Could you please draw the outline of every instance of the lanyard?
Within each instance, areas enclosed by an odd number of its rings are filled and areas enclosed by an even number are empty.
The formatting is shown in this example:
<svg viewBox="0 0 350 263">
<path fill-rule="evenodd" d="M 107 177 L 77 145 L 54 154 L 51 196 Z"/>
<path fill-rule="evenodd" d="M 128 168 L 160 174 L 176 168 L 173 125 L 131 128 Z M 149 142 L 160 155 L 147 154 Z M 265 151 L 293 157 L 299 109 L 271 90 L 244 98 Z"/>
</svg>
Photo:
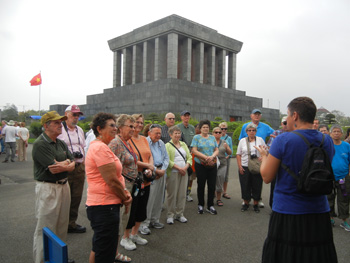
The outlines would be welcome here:
<svg viewBox="0 0 350 263">
<path fill-rule="evenodd" d="M 129 143 L 125 144 L 120 135 L 118 135 L 124 146 L 132 156 L 134 159 L 135 164 L 137 164 L 137 156 L 133 151 L 133 150 L 126 145 Z"/>
</svg>

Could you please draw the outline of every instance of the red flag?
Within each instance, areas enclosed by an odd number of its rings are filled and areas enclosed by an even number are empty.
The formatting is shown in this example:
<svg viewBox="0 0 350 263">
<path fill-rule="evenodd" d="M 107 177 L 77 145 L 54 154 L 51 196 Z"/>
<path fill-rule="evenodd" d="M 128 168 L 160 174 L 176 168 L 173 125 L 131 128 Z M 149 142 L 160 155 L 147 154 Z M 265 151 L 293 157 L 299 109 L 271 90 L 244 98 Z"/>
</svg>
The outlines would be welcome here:
<svg viewBox="0 0 350 263">
<path fill-rule="evenodd" d="M 40 74 L 39 72 L 39 74 L 32 78 L 32 80 L 30 82 L 31 86 L 36 86 L 42 84 L 41 72 Z"/>
</svg>

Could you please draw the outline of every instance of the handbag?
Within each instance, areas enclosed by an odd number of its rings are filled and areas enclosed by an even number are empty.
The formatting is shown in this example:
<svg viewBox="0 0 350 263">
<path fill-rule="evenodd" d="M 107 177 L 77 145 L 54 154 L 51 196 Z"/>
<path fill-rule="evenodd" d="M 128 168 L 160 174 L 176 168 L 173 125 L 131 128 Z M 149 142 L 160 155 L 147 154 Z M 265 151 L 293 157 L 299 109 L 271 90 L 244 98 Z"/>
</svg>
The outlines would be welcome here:
<svg viewBox="0 0 350 263">
<path fill-rule="evenodd" d="M 256 157 L 252 159 L 251 156 L 250 146 L 249 141 L 247 136 L 246 139 L 246 140 L 248 152 L 248 170 L 253 174 L 258 174 L 260 173 L 260 169 L 261 163 L 257 157 Z"/>
<path fill-rule="evenodd" d="M 187 163 L 185 158 L 181 152 L 179 150 L 173 143 L 169 142 L 180 154 L 184 160 L 186 165 L 186 163 Z M 193 170 L 191 166 L 189 166 L 187 170 L 188 176 L 190 176 L 193 172 Z"/>
</svg>

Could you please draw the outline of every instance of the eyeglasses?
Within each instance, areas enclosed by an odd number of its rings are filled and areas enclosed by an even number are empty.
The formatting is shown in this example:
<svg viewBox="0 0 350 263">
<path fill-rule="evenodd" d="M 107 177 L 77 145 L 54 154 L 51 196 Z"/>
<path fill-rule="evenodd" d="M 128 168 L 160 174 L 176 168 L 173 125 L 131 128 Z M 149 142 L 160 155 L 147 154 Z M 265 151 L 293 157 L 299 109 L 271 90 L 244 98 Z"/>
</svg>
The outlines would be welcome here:
<svg viewBox="0 0 350 263">
<path fill-rule="evenodd" d="M 221 128 L 221 130 L 227 130 L 229 128 Z"/>
<path fill-rule="evenodd" d="M 167 118 L 170 120 L 175 120 L 175 118 Z"/>
<path fill-rule="evenodd" d="M 249 129 L 246 131 L 251 132 L 256 132 L 256 130 L 254 129 Z"/>
<path fill-rule="evenodd" d="M 110 127 L 114 128 L 118 127 L 114 124 L 109 124 Z"/>
<path fill-rule="evenodd" d="M 287 125 L 287 121 L 285 121 L 281 123 L 284 125 Z"/>
<path fill-rule="evenodd" d="M 79 117 L 81 115 L 78 113 L 72 113 L 72 116 L 75 117 Z"/>
<path fill-rule="evenodd" d="M 213 132 L 216 134 L 222 134 L 222 132 Z"/>
<path fill-rule="evenodd" d="M 128 127 L 131 129 L 135 129 L 136 128 L 132 125 L 122 125 Z"/>
</svg>

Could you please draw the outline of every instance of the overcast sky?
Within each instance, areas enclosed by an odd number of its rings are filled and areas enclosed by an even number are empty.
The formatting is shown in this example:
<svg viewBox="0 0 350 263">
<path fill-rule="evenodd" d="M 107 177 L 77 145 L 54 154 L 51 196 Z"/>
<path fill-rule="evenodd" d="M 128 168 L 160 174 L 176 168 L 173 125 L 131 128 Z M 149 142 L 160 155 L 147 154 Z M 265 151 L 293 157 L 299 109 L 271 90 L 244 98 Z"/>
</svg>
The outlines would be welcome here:
<svg viewBox="0 0 350 263">
<path fill-rule="evenodd" d="M 227 36 L 243 42 L 242 50 L 237 56 L 237 89 L 245 91 L 248 96 L 263 98 L 263 106 L 278 109 L 285 113 L 288 102 L 297 96 L 311 96 L 318 107 L 322 106 L 329 110 L 340 110 L 350 117 L 350 95 L 350 0 L 263 0 L 196 1 L 182 0 L 172 1 L 62 0 L 58 1 L 46 0 L 0 0 L 0 106 L 15 104 L 20 111 L 39 108 L 39 86 L 30 86 L 29 80 L 41 71 L 43 82 L 41 86 L 41 109 L 48 109 L 51 104 L 85 104 L 87 95 L 102 93 L 104 89 L 113 87 L 113 54 L 110 50 L 107 41 L 139 27 L 170 15 L 175 14 L 209 27 Z"/>
</svg>

